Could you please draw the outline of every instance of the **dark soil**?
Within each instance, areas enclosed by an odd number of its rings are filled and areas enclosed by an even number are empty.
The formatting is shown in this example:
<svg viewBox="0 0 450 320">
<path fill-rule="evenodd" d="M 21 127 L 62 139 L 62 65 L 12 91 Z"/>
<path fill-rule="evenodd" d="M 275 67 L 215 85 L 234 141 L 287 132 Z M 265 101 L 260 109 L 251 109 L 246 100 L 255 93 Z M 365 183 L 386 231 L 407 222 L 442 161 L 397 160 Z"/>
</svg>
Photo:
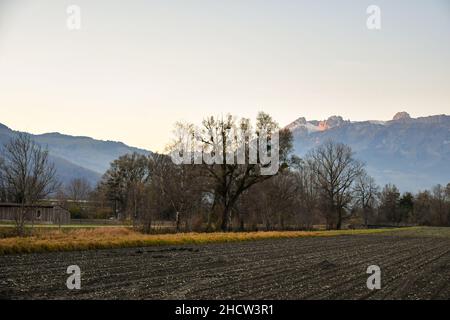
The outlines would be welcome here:
<svg viewBox="0 0 450 320">
<path fill-rule="evenodd" d="M 359 235 L 351 236 L 253 241 L 248 242 L 201 245 L 156 247 L 0 256 L 0 298 L 7 299 L 251 299 L 450 299 L 450 237 L 402 237 L 394 235 Z M 82 269 L 81 290 L 69 290 L 66 286 L 66 270 L 69 265 L 77 265 Z M 366 286 L 366 281 L 369 276 L 366 272 L 368 265 L 378 265 L 381 269 L 381 289 L 371 291 Z"/>
</svg>

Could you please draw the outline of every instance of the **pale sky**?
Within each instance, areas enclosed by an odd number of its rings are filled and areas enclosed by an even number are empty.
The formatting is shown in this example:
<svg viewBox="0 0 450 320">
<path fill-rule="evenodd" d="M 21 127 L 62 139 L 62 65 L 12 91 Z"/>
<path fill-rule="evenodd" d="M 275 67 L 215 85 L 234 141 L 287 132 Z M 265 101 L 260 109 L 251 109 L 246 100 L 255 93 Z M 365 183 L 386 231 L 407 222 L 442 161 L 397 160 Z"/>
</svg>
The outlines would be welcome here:
<svg viewBox="0 0 450 320">
<path fill-rule="evenodd" d="M 268 112 L 283 126 L 299 117 L 320 120 L 336 114 L 352 120 L 388 120 L 398 111 L 407 111 L 413 116 L 450 113 L 450 0 L 347 1 L 217 0 L 131 0 L 127 1 L 79 0 L 0 0 L 0 122 L 14 129 L 34 133 L 57 132 L 125 142 L 130 145 L 160 152 L 169 139 L 174 122 L 179 120 L 199 123 L 204 116 L 230 113 L 253 118 L 260 109 Z M 73 3 L 81 8 L 81 30 L 72 31 L 67 28 L 67 7 Z M 366 27 L 367 7 L 373 4 L 381 8 L 381 30 L 370 30 Z"/>
</svg>

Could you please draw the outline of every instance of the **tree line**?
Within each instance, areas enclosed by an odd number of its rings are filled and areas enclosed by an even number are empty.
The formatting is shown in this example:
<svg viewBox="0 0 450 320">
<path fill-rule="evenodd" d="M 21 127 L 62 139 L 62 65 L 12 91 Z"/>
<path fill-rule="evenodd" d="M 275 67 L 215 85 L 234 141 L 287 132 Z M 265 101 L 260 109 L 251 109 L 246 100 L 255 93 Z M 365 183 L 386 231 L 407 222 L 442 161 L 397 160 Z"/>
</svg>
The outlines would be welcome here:
<svg viewBox="0 0 450 320">
<path fill-rule="evenodd" d="M 229 210 L 225 209 L 227 202 L 222 197 L 220 188 L 226 188 L 225 179 L 221 180 L 209 173 L 210 168 L 203 165 L 190 166 L 184 165 L 174 165 L 168 156 L 159 154 L 145 156 L 136 154 L 125 155 L 114 161 L 98 188 L 101 194 L 114 203 L 115 212 L 119 213 L 121 218 L 129 218 L 149 231 L 153 221 L 164 220 L 174 220 L 177 231 L 278 230 L 309 230 L 318 225 L 323 225 L 328 229 L 341 229 L 344 224 L 349 227 L 420 225 L 450 226 L 450 183 L 445 187 L 437 184 L 431 191 L 425 190 L 414 195 L 408 192 L 401 194 L 397 187 L 389 184 L 381 188 L 376 184 L 374 179 L 367 174 L 362 163 L 354 159 L 351 149 L 346 145 L 330 141 L 312 150 L 303 160 L 292 155 L 285 164 L 285 168 L 273 176 L 264 178 L 241 191 L 239 182 L 223 193 L 236 198 Z"/>
<path fill-rule="evenodd" d="M 330 140 L 315 148 L 302 158 L 293 155 L 291 131 L 279 129 L 278 125 L 268 114 L 260 113 L 255 120 L 254 137 L 245 137 L 245 144 L 248 148 L 253 139 L 259 139 L 259 132 L 263 129 L 270 134 L 279 130 L 279 154 L 278 171 L 275 175 L 261 175 L 264 164 L 248 162 L 244 164 L 224 163 L 175 164 L 168 154 L 185 141 L 186 135 L 194 136 L 205 150 L 214 140 L 200 135 L 193 124 L 177 123 L 174 130 L 179 133 L 168 147 L 166 154 L 153 153 L 145 155 L 135 153 L 124 155 L 113 161 L 97 186 L 93 188 L 83 179 L 75 179 L 63 188 L 57 181 L 55 169 L 48 159 L 48 152 L 33 142 L 25 135 L 19 135 L 3 148 L 0 160 L 0 201 L 22 203 L 24 207 L 36 203 L 52 194 L 63 200 L 72 213 L 72 217 L 104 218 L 109 217 L 130 221 L 145 232 L 151 232 L 159 221 L 172 221 L 175 231 L 287 230 L 309 230 L 319 225 L 331 229 L 340 229 L 344 227 L 369 227 L 373 225 L 427 225 L 450 226 L 450 183 L 446 186 L 437 185 L 430 190 L 421 191 L 414 195 L 408 192 L 401 194 L 395 185 L 378 186 L 373 178 L 366 172 L 364 163 L 358 160 L 349 146 Z M 223 142 L 223 154 L 227 154 L 236 145 L 229 133 L 229 128 L 248 128 L 252 126 L 249 120 L 227 116 L 206 118 L 201 125 L 201 129 L 221 138 Z M 24 217 L 17 221 L 23 227 Z"/>
<path fill-rule="evenodd" d="M 364 163 L 357 159 L 349 146 L 333 141 L 328 141 L 312 150 L 303 159 L 292 154 L 292 136 L 289 131 L 280 130 L 280 157 L 278 174 L 271 176 L 260 175 L 260 164 L 208 164 L 178 165 L 173 163 L 168 155 L 153 153 L 147 156 L 138 154 L 125 155 L 114 161 L 97 188 L 95 194 L 105 201 L 109 201 L 117 217 L 130 219 L 146 231 L 150 231 L 155 221 L 168 220 L 173 221 L 176 231 L 280 230 L 297 229 L 312 229 L 319 224 L 329 229 L 340 229 L 344 226 L 352 227 L 415 225 L 450 225 L 450 184 L 445 187 L 438 185 L 427 191 L 420 192 L 414 195 L 408 192 L 401 194 L 395 185 L 378 186 L 373 178 L 366 172 Z M 203 121 L 200 127 L 228 140 L 227 129 L 234 126 L 250 126 L 249 120 L 228 116 L 224 118 L 209 117 Z M 181 142 L 185 141 L 184 135 L 195 135 L 194 125 L 177 123 L 175 132 L 182 132 L 168 148 L 168 153 Z M 271 131 L 279 129 L 276 123 L 268 114 L 260 113 L 256 120 L 256 128 L 269 127 Z M 225 148 L 232 148 L 232 143 L 224 143 Z M 200 138 L 198 140 L 205 144 L 210 143 Z"/>
</svg>

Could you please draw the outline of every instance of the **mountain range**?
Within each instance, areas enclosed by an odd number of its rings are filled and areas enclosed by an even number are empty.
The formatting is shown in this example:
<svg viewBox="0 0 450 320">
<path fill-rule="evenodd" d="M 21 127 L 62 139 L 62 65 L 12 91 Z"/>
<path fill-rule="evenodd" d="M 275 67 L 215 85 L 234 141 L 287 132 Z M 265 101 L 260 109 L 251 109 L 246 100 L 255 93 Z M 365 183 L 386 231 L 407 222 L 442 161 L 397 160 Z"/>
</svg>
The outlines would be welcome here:
<svg viewBox="0 0 450 320">
<path fill-rule="evenodd" d="M 355 154 L 355 158 L 365 162 L 368 173 L 374 177 L 378 184 L 394 183 L 403 191 L 415 191 L 427 189 L 438 183 L 445 185 L 450 181 L 450 115 L 438 115 L 416 118 L 412 118 L 405 112 L 398 112 L 390 121 L 355 121 L 345 120 L 340 116 L 332 116 L 325 120 L 309 120 L 301 117 L 285 127 L 293 132 L 295 153 L 302 158 L 313 148 L 328 140 L 332 140 L 350 145 Z M 31 135 L 36 142 L 48 148 L 51 159 L 55 164 L 60 179 L 64 184 L 76 177 L 81 177 L 86 179 L 93 185 L 97 183 L 112 161 L 122 155 L 134 152 L 148 155 L 150 151 L 129 146 L 121 142 L 97 140 L 89 137 L 64 135 L 59 133 L 45 133 L 47 134 Z M 17 132 L 0 123 L 0 145 L 6 143 Z"/>
<path fill-rule="evenodd" d="M 450 115 L 437 115 L 425 117 L 411 118 L 407 112 L 398 112 L 390 121 L 355 121 L 345 120 L 339 116 L 334 116 L 322 121 L 313 120 L 308 122 L 303 116 L 285 127 L 293 132 L 295 153 L 303 157 L 310 150 L 328 140 L 332 140 L 350 145 L 355 154 L 355 158 L 359 159 L 366 163 L 367 172 L 374 177 L 378 184 L 394 183 L 403 191 L 415 191 L 427 189 L 438 183 L 445 185 L 450 182 Z"/>
<path fill-rule="evenodd" d="M 142 154 L 148 154 L 149 151 L 137 148 L 131 147 L 121 142 L 97 140 L 89 137 L 81 136 L 73 136 L 56 133 L 47 133 L 36 135 L 31 134 L 33 140 L 49 150 L 49 155 L 50 159 L 55 165 L 59 179 L 62 183 L 66 183 L 75 178 L 85 178 L 91 185 L 95 185 L 100 179 L 103 173 L 108 169 L 111 162 L 124 154 L 136 152 Z M 4 125 L 0 123 L 0 146 L 8 142 L 16 132 Z"/>
</svg>

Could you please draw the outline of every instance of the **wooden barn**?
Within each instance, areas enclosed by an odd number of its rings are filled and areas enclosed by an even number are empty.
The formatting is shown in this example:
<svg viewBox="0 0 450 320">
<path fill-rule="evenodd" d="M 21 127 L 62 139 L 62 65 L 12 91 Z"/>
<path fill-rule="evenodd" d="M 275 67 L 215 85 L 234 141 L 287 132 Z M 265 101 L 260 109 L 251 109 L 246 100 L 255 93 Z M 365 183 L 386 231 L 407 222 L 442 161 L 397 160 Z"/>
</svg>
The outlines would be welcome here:
<svg viewBox="0 0 450 320">
<path fill-rule="evenodd" d="M 70 212 L 60 206 L 56 205 L 36 205 L 27 207 L 26 208 L 26 220 L 35 223 L 60 224 L 70 224 Z M 0 203 L 0 221 L 14 221 L 22 209 L 20 204 L 8 203 Z"/>
</svg>

